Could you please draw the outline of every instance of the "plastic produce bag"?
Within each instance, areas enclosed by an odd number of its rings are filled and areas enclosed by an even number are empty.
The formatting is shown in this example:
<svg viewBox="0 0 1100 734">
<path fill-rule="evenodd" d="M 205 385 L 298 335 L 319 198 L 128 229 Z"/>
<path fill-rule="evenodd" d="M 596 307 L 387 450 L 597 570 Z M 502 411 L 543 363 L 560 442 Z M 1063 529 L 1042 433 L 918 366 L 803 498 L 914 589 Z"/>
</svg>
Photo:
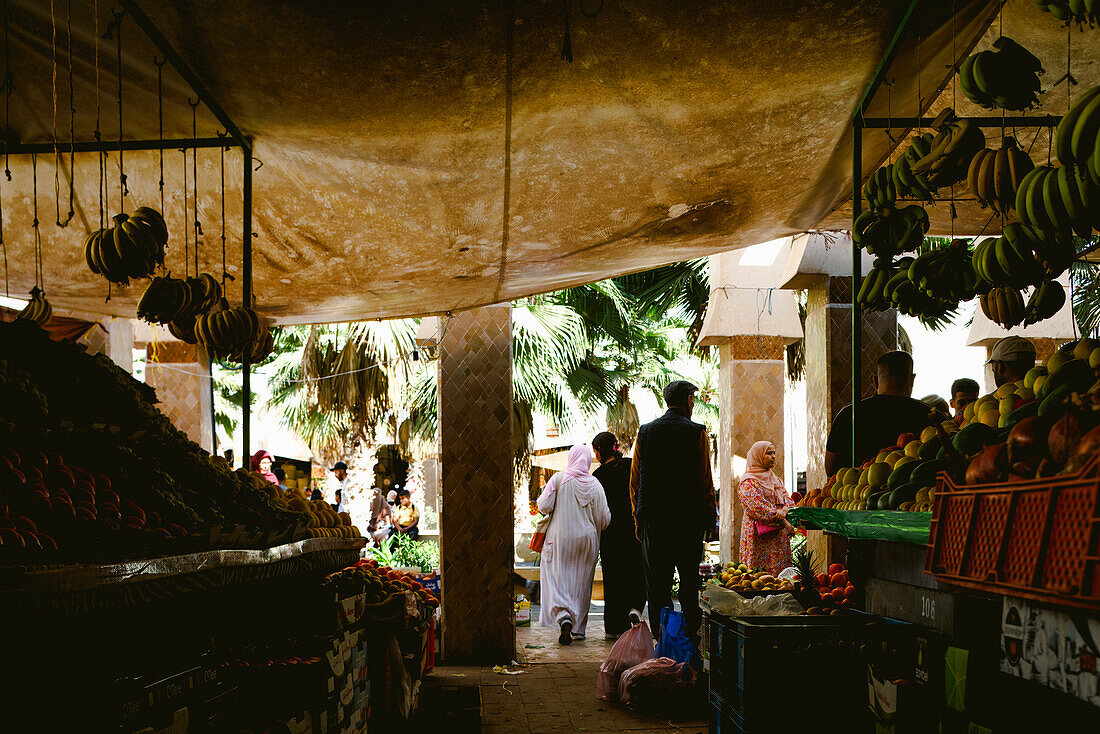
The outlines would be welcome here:
<svg viewBox="0 0 1100 734">
<path fill-rule="evenodd" d="M 732 618 L 747 616 L 793 616 L 803 612 L 804 608 L 791 593 L 786 593 L 746 598 L 735 592 L 715 585 L 708 585 L 700 597 L 700 606 L 707 611 Z"/>
<path fill-rule="evenodd" d="M 622 634 L 614 644 L 600 668 L 597 680 L 597 698 L 608 701 L 617 700 L 619 683 L 622 673 L 644 661 L 654 657 L 654 639 L 647 624 L 642 621 L 633 625 L 631 629 Z"/>
<path fill-rule="evenodd" d="M 618 694 L 622 703 L 634 709 L 651 713 L 668 712 L 682 712 L 690 709 L 689 702 L 694 692 L 697 681 L 697 674 L 691 666 L 665 657 L 659 657 L 643 662 L 622 673 L 619 682 Z"/>
</svg>

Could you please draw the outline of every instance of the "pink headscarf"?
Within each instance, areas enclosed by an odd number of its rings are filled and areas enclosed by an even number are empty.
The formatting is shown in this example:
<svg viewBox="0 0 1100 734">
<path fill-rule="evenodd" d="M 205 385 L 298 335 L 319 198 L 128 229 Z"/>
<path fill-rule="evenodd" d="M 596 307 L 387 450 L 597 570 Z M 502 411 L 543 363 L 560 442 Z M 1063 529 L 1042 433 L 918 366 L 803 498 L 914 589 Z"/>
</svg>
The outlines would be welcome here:
<svg viewBox="0 0 1100 734">
<path fill-rule="evenodd" d="M 766 451 L 774 446 L 770 441 L 757 441 L 749 450 L 746 459 L 746 468 L 741 477 L 741 481 L 748 479 L 754 479 L 765 489 L 785 492 L 784 482 L 770 469 L 765 469 L 763 465 Z"/>
<path fill-rule="evenodd" d="M 603 490 L 601 483 L 590 473 L 593 456 L 591 449 L 587 445 L 577 444 L 570 449 L 565 470 L 555 475 L 549 480 L 547 488 L 554 492 L 564 481 L 571 481 L 573 490 L 581 507 L 587 506 Z"/>
</svg>

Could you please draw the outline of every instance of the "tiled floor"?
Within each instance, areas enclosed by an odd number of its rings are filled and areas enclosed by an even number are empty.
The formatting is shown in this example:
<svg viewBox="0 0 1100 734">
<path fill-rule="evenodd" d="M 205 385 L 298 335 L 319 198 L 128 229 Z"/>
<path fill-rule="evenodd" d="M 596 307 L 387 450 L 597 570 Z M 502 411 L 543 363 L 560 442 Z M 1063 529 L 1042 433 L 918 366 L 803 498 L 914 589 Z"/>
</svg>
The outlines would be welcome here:
<svg viewBox="0 0 1100 734">
<path fill-rule="evenodd" d="M 605 702 L 594 697 L 598 670 L 613 642 L 604 639 L 602 607 L 596 602 L 590 614 L 587 638 L 566 646 L 557 645 L 557 630 L 537 626 L 537 606 L 533 611 L 532 627 L 517 628 L 517 662 L 522 673 L 518 675 L 494 674 L 492 667 L 440 666 L 432 674 L 433 682 L 446 685 L 476 685 L 480 687 L 482 703 L 482 732 L 489 734 L 541 734 L 545 732 L 679 732 L 690 734 L 706 732 L 706 723 L 699 721 L 669 721 L 640 716 L 617 704 Z"/>
</svg>

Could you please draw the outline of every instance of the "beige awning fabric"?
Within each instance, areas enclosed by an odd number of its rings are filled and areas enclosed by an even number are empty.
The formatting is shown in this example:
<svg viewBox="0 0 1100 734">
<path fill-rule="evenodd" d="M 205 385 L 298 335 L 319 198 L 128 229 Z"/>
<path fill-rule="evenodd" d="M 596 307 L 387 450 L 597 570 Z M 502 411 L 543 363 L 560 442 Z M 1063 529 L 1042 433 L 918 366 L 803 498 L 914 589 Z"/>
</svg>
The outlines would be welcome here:
<svg viewBox="0 0 1100 734">
<path fill-rule="evenodd" d="M 549 454 L 539 455 L 531 455 L 531 461 L 532 465 L 556 471 L 564 471 L 567 466 L 569 450 L 565 450 Z M 597 466 L 597 462 L 593 461 L 592 466 Z"/>
<path fill-rule="evenodd" d="M 347 3 L 175 0 L 140 3 L 237 124 L 255 140 L 254 279 L 259 311 L 281 324 L 439 313 L 499 302 L 774 239 L 820 226 L 845 227 L 843 203 L 850 197 L 851 115 L 906 7 L 895 0 L 609 2 L 594 19 L 573 11 L 569 27 L 573 63 L 560 58 L 565 25 L 560 3 Z M 81 260 L 80 243 L 100 219 L 96 154 L 76 155 L 75 218 L 64 230 L 56 226 L 52 153 L 38 157 L 38 195 L 46 291 L 54 306 L 131 317 L 144 284 L 111 291 Z M 916 114 L 918 96 L 932 101 L 949 76 L 949 66 L 985 34 L 999 4 L 991 0 L 924 0 L 917 18 L 921 42 L 909 41 L 868 114 Z M 10 0 L 14 90 L 10 123 L 24 142 L 68 140 L 67 30 L 59 2 L 57 12 L 58 104 L 54 113 L 50 2 Z M 155 50 L 130 19 L 122 22 L 124 138 L 155 138 L 158 133 Z M 11 158 L 12 181 L 0 180 L 0 191 L 13 294 L 33 284 L 32 179 L 29 157 Z M 96 127 L 95 25 L 91 0 L 72 0 L 78 138 L 90 139 Z M 1010 0 L 1004 27 L 1048 63 L 1047 87 L 1063 72 L 1066 30 L 1027 0 Z M 217 151 L 198 152 L 200 270 L 221 270 L 219 163 Z M 171 234 L 169 262 L 175 275 L 184 271 L 184 239 L 193 240 L 192 215 L 184 213 L 183 153 L 169 150 L 164 156 L 165 206 Z M 159 204 L 160 155 L 135 151 L 124 158 L 129 193 L 124 208 Z M 227 157 L 227 245 L 232 275 L 241 276 L 241 177 L 239 153 Z M 114 38 L 99 43 L 101 130 L 105 138 L 118 137 Z M 164 130 L 169 137 L 191 134 L 190 89 L 165 66 Z M 893 146 L 879 130 L 865 138 L 865 171 L 874 170 Z M 107 215 L 119 211 L 119 156 L 107 161 Z M 511 192 L 505 209 L 505 112 L 511 99 Z M 197 134 L 213 135 L 219 126 L 200 105 Z M 68 210 L 67 161 L 58 178 L 63 214 Z M 1074 71 L 1081 83 L 1096 83 L 1094 65 Z M 1064 110 L 1063 85 L 1048 96 L 1055 112 Z M 99 2 L 99 35 L 106 29 L 110 4 Z M 1072 32 L 1076 58 L 1083 59 L 1084 35 Z M 231 299 L 240 299 L 239 280 L 228 285 Z M 943 204 L 932 214 L 944 230 Z M 511 98 L 504 83 L 511 68 Z"/>
</svg>

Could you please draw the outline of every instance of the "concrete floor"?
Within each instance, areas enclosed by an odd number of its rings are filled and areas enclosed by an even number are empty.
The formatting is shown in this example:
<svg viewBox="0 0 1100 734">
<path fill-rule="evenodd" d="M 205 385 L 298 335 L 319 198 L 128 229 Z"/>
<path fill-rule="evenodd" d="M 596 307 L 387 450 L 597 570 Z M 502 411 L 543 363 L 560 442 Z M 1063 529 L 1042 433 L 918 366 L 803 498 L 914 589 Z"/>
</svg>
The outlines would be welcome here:
<svg viewBox="0 0 1100 734">
<path fill-rule="evenodd" d="M 604 639 L 602 604 L 594 603 L 590 616 L 586 638 L 567 646 L 558 646 L 556 629 L 537 626 L 537 606 L 532 609 L 533 626 L 517 628 L 516 661 L 524 672 L 518 675 L 495 674 L 491 667 L 439 666 L 430 676 L 426 684 L 472 686 L 480 687 L 482 732 L 486 734 L 534 734 L 566 732 L 679 732 L 686 734 L 706 733 L 707 727 L 704 721 L 667 721 L 638 715 L 617 704 L 605 702 L 594 697 L 598 670 L 613 642 Z"/>
</svg>

